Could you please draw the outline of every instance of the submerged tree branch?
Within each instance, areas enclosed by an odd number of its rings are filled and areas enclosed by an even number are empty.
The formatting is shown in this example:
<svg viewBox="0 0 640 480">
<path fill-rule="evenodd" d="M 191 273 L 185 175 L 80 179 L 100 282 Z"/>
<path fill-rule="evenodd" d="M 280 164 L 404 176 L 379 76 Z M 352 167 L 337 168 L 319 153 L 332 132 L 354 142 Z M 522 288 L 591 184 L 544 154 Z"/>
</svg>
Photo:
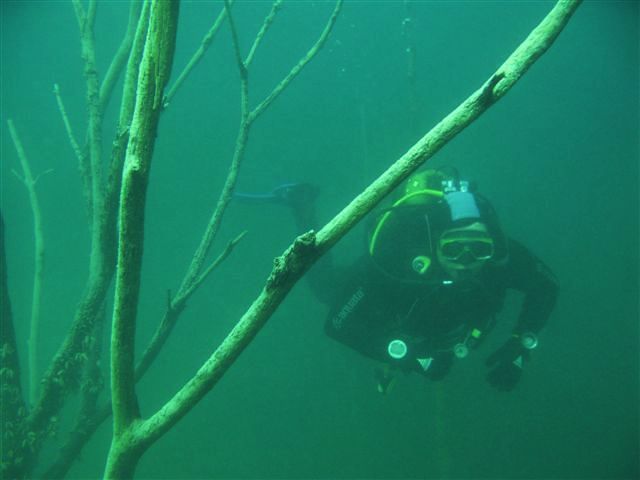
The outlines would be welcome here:
<svg viewBox="0 0 640 480">
<path fill-rule="evenodd" d="M 34 270 L 31 315 L 29 330 L 28 351 L 29 381 L 29 400 L 31 405 L 35 404 L 37 397 L 39 382 L 38 357 L 40 313 L 42 294 L 42 285 L 44 266 L 45 249 L 40 206 L 38 197 L 35 187 L 37 179 L 34 179 L 26 154 L 12 120 L 8 119 L 7 121 L 11 137 L 17 152 L 23 173 L 23 182 L 27 190 L 33 215 L 34 243 Z"/>
<path fill-rule="evenodd" d="M 189 298 L 212 272 L 231 254 L 237 244 L 244 236 L 247 232 L 243 232 L 228 243 L 224 250 L 202 273 L 194 282 L 190 288 L 175 296 L 173 299 L 169 296 L 165 313 L 149 344 L 142 355 L 141 359 L 136 368 L 136 380 L 138 380 L 144 375 L 159 353 L 173 328 L 178 317 L 184 309 Z"/>
<path fill-rule="evenodd" d="M 292 69 L 285 77 L 261 103 L 251 112 L 249 121 L 252 121 L 264 112 L 270 105 L 284 90 L 290 83 L 302 70 L 306 65 L 318 52 L 324 45 L 334 26 L 342 6 L 342 0 L 338 0 L 328 22 L 316 43 L 312 47 L 306 54 Z"/>
<path fill-rule="evenodd" d="M 217 267 L 230 255 L 239 241 L 244 237 L 247 232 L 244 231 L 229 242 L 221 254 L 199 275 L 189 289 L 183 295 L 187 297 L 194 293 L 195 291 Z"/>
<path fill-rule="evenodd" d="M 153 0 L 150 7 L 149 26 L 139 73 L 135 107 L 130 132 L 122 178 L 119 217 L 118 255 L 111 343 L 111 383 L 113 414 L 113 436 L 104 478 L 117 479 L 132 477 L 138 460 L 145 448 L 141 445 L 131 441 L 130 429 L 138 422 L 139 412 L 135 388 L 134 356 L 136 323 L 144 234 L 144 218 L 147 186 L 159 119 L 163 106 L 163 95 L 172 67 L 178 18 L 179 4 L 176 0 Z"/>
<path fill-rule="evenodd" d="M 227 13 L 232 39 L 232 44 L 238 67 L 240 73 L 241 81 L 246 82 L 247 68 L 242 58 L 242 54 L 241 54 L 237 31 L 232 13 L 231 12 L 231 8 L 229 0 L 225 0 L 225 9 Z"/>
<path fill-rule="evenodd" d="M 191 380 L 158 412 L 146 421 L 139 418 L 135 404 L 135 390 L 127 408 L 124 425 L 119 441 L 113 443 L 106 478 L 133 476 L 136 459 L 147 446 L 174 425 L 201 398 L 215 385 L 250 342 L 285 297 L 290 289 L 316 259 L 332 246 L 389 192 L 507 92 L 526 70 L 551 44 L 578 5 L 578 0 L 561 0 L 541 24 L 518 49 L 505 63 L 483 86 L 436 126 L 404 155 L 394 165 L 316 234 L 310 232 L 298 238 L 282 257 L 278 257 L 273 271 L 261 293 L 225 340 Z M 41 431 L 59 408 L 63 397 L 70 389 L 69 384 L 79 382 L 75 375 L 86 362 L 69 356 L 69 352 L 86 352 L 80 340 L 91 334 L 101 311 L 110 276 L 107 262 L 102 262 L 103 268 L 97 275 L 92 274 L 65 347 L 64 354 L 56 357 L 47 376 L 48 380 L 43 386 L 44 393 L 29 419 L 29 428 L 22 432 Z M 123 238 L 141 239 L 142 233 L 134 227 L 141 224 L 144 202 L 140 195 L 132 193 L 130 207 L 140 209 Z M 119 335 L 122 339 L 132 332 L 133 326 L 125 321 L 132 318 L 132 296 L 124 300 L 129 310 Z M 134 169 L 129 186 L 131 192 L 145 193 L 138 170 Z M 118 130 L 117 138 L 126 143 L 130 136 L 128 123 L 120 123 L 124 128 Z M 192 279 L 191 287 L 202 277 L 205 260 L 204 256 Z M 4 289 L 6 281 L 2 279 L 2 328 L 10 315 L 5 315 Z M 154 108 L 162 108 L 161 90 L 156 89 L 153 100 Z M 94 16 L 96 2 L 91 2 L 89 9 L 92 13 L 84 17 Z M 126 359 L 126 372 L 129 378 L 132 367 Z M 168 6 L 170 2 L 156 0 L 154 4 Z M 2 330 L 3 366 L 4 358 L 5 334 Z M 7 409 L 3 390 L 2 414 Z M 118 176 L 117 161 L 112 166 L 114 175 Z M 137 141 L 138 136 L 133 135 L 131 141 Z M 3 444 L 2 459 L 6 458 Z M 141 251 L 134 251 L 134 255 L 141 255 Z M 91 23 L 88 17 L 83 23 Z"/>
<path fill-rule="evenodd" d="M 244 62 L 247 67 L 248 68 L 252 62 L 258 47 L 261 43 L 267 31 L 275 19 L 276 15 L 282 6 L 283 0 L 276 0 L 272 5 L 272 7 L 269 13 L 265 18 L 262 25 L 246 58 Z"/>
<path fill-rule="evenodd" d="M 581 0 L 560 0 L 545 18 L 482 86 L 434 127 L 386 171 L 359 195 L 325 226 L 317 234 L 317 248 L 323 252 L 327 250 L 409 175 L 504 95 L 528 69 L 553 43 L 579 5 Z"/>
<path fill-rule="evenodd" d="M 89 180 L 90 174 L 88 170 L 86 170 L 86 162 L 85 157 L 74 135 L 61 95 L 59 85 L 56 83 L 53 90 L 62 119 L 73 151 L 77 158 L 83 184 L 90 184 Z M 89 200 L 90 191 L 85 191 L 85 197 Z"/>
<path fill-rule="evenodd" d="M 104 191 L 102 183 L 96 185 L 92 167 L 102 169 L 100 162 L 87 162 L 91 179 L 89 187 L 97 186 L 100 205 L 92 205 L 91 216 L 91 230 L 92 234 L 89 272 L 85 288 L 75 312 L 71 327 L 59 349 L 48 366 L 42 382 L 40 398 L 28 416 L 28 429 L 35 434 L 36 440 L 32 446 L 33 452 L 38 452 L 44 440 L 55 424 L 57 414 L 63 406 L 68 395 L 79 387 L 91 353 L 89 349 L 98 322 L 101 317 L 104 300 L 111 282 L 115 265 L 115 227 L 122 165 L 132 107 L 128 107 L 129 103 L 133 104 L 133 95 L 127 91 L 128 82 L 133 79 L 134 87 L 137 76 L 127 73 L 121 111 L 121 122 L 116 133 L 109 180 Z M 88 67 L 90 63 L 85 63 L 85 69 L 89 68 L 91 80 L 88 80 L 88 99 L 95 101 L 90 108 L 90 130 L 102 127 L 102 119 L 95 116 L 103 114 L 97 103 L 97 74 Z M 83 53 L 93 56 L 87 17 L 79 1 L 74 1 L 83 43 Z M 130 57 L 128 70 L 138 69 L 139 59 L 135 54 L 135 42 Z M 146 33 L 146 20 L 141 19 L 139 23 L 142 30 L 142 44 Z M 89 141 L 101 137 L 89 134 Z M 93 148 L 103 148 L 99 145 Z"/>
<path fill-rule="evenodd" d="M 5 240 L 5 227 L 3 217 L 0 212 L 0 361 L 0 418 L 2 422 L 0 457 L 0 478 L 6 479 L 19 478 L 32 461 L 33 456 L 30 451 L 22 446 L 22 442 L 26 437 L 28 430 L 26 426 L 27 407 L 22 390 L 20 361 L 16 341 L 14 322 L 9 292 L 6 257 Z"/>
<path fill-rule="evenodd" d="M 61 405 L 61 397 L 69 391 L 69 375 L 54 374 L 67 365 L 74 381 L 80 375 L 73 370 L 85 366 L 84 377 L 81 381 L 83 389 L 88 382 L 95 386 L 100 384 L 99 372 L 92 366 L 93 351 L 96 347 L 94 341 L 101 327 L 103 297 L 110 283 L 115 265 L 116 226 L 121 180 L 121 175 L 129 134 L 129 128 L 134 108 L 139 66 L 147 33 L 150 2 L 144 2 L 124 75 L 124 83 L 119 118 L 110 159 L 109 176 L 105 190 L 102 219 L 99 226 L 104 266 L 103 272 L 90 272 L 87 289 L 84 293 L 71 330 L 62 349 L 56 356 L 55 367 L 50 370 L 46 383 L 49 393 L 42 403 L 43 408 L 40 417 L 44 419 L 44 414 L 54 415 L 57 410 L 50 405 Z M 94 411 L 90 411 L 88 398 L 82 405 L 80 414 L 85 416 L 84 423 L 73 427 L 55 460 L 45 471 L 45 478 L 60 478 L 64 476 L 83 447 L 98 427 L 111 413 L 111 402 Z M 89 378 L 91 371 L 96 376 Z M 72 356 L 73 348 L 77 354 Z"/>
<path fill-rule="evenodd" d="M 102 171 L 101 154 L 102 108 L 99 95 L 99 84 L 95 48 L 94 29 L 96 5 L 95 0 L 90 0 L 87 13 L 79 0 L 73 0 L 73 5 L 75 9 L 80 32 L 81 48 L 81 54 L 84 64 L 84 74 L 87 86 L 87 102 L 89 119 L 87 136 L 88 140 L 88 155 L 83 159 L 89 164 L 83 168 L 89 172 L 90 201 L 89 205 L 92 239 L 92 244 L 96 246 L 99 242 L 97 229 L 102 201 Z M 90 260 L 92 269 L 97 268 L 95 263 L 99 260 L 92 254 Z"/>
<path fill-rule="evenodd" d="M 248 81 L 245 62 L 242 58 L 232 17 L 229 2 L 225 2 L 231 28 L 238 67 L 240 73 L 241 107 L 241 120 L 233 156 L 226 179 L 213 212 L 183 280 L 178 291 L 178 296 L 190 289 L 202 270 L 212 243 L 219 229 L 222 219 L 231 200 L 235 187 L 239 169 L 243 158 L 250 129 L 255 119 L 267 108 L 319 51 L 331 32 L 341 8 L 342 0 L 337 0 L 336 5 L 325 27 L 316 42 L 306 54 L 276 88 L 270 97 L 249 113 L 248 96 Z"/>
<path fill-rule="evenodd" d="M 47 479 L 64 478 L 73 462 L 77 457 L 87 440 L 101 422 L 97 422 L 100 413 L 96 408 L 98 398 L 104 386 L 100 364 L 100 360 L 102 352 L 105 312 L 103 311 L 95 325 L 95 330 L 91 336 L 86 338 L 84 348 L 87 353 L 81 353 L 86 363 L 81 384 L 79 407 L 75 417 L 73 425 L 67 439 L 61 447 L 56 458 L 43 473 L 41 478 Z M 53 429 L 52 434 L 58 433 Z"/>
<path fill-rule="evenodd" d="M 116 53 L 113 58 L 100 88 L 99 95 L 101 109 L 104 110 L 110 98 L 117 81 L 121 74 L 127 62 L 134 38 L 143 2 L 136 0 L 131 0 L 127 28 L 124 36 Z"/>
<path fill-rule="evenodd" d="M 149 28 L 138 79 L 136 103 L 132 121 L 122 178 L 119 221 L 118 255 L 115 290 L 115 299 L 111 345 L 112 360 L 111 364 L 114 423 L 114 436 L 119 437 L 139 414 L 135 392 L 134 353 L 136 315 L 142 258 L 144 223 L 144 206 L 146 199 L 146 190 L 160 113 L 162 109 L 163 90 L 169 77 L 174 54 L 178 9 L 178 2 L 156 0 L 151 4 Z"/>
<path fill-rule="evenodd" d="M 226 9 L 223 7 L 212 26 L 202 40 L 200 45 L 174 83 L 168 91 L 165 97 L 165 107 L 169 105 L 171 101 L 179 89 L 191 72 L 200 61 L 214 39 L 226 15 Z"/>
<path fill-rule="evenodd" d="M 387 194 L 457 134 L 469 125 L 507 92 L 508 88 L 497 89 L 504 78 L 519 78 L 524 72 L 552 43 L 579 5 L 579 0 L 561 0 L 534 31 L 489 80 L 439 123 L 412 147 L 370 186 L 353 200 L 349 205 L 316 234 L 309 232 L 297 238 L 282 256 L 277 258 L 272 272 L 263 290 L 222 343 L 188 383 L 151 418 L 136 425 L 134 437 L 141 439 L 156 439 L 169 429 L 192 408 L 219 380 L 251 341 L 286 296 L 291 288 L 317 259 L 342 237 Z"/>
</svg>

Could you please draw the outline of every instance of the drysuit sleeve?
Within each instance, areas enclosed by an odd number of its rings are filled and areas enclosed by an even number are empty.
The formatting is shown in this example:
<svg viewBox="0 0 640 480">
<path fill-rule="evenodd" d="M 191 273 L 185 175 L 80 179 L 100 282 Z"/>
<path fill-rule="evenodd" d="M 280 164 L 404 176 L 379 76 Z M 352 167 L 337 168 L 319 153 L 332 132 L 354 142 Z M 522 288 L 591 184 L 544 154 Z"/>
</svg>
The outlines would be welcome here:
<svg viewBox="0 0 640 480">
<path fill-rule="evenodd" d="M 513 333 L 518 335 L 527 332 L 538 333 L 546 324 L 555 306 L 558 287 L 554 276 L 548 267 L 522 244 L 513 240 L 509 240 L 509 252 L 507 288 L 512 288 L 523 293 L 524 298 L 519 317 Z"/>
<path fill-rule="evenodd" d="M 384 296 L 380 294 L 380 285 L 371 282 L 366 269 L 365 261 L 362 259 L 353 265 L 347 278 L 343 278 L 340 283 L 334 286 L 338 292 L 335 303 L 331 306 L 325 324 L 325 331 L 328 336 L 370 358 L 378 360 L 387 360 L 386 348 L 393 329 L 392 322 L 388 322 L 390 313 L 386 304 L 383 300 Z"/>
</svg>

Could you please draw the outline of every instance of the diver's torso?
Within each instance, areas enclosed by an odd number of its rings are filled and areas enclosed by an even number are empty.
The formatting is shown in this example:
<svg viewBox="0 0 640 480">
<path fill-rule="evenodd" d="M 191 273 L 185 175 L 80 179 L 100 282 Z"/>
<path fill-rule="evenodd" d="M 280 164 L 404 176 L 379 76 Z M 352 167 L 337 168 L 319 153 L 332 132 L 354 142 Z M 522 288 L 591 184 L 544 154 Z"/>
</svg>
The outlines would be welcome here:
<svg viewBox="0 0 640 480">
<path fill-rule="evenodd" d="M 446 348 L 454 345 L 462 340 L 474 328 L 484 332 L 490 327 L 494 316 L 500 309 L 504 295 L 504 290 L 493 290 L 480 283 L 470 283 L 465 285 L 453 283 L 445 283 L 411 291 L 403 303 L 408 307 L 398 316 L 400 331 L 412 338 L 420 338 L 428 342 L 434 348 Z"/>
<path fill-rule="evenodd" d="M 363 268 L 351 279 L 329 318 L 328 326 L 339 338 L 341 329 L 347 331 L 356 324 L 371 337 L 388 338 L 400 335 L 427 341 L 435 349 L 445 349 L 456 344 L 473 329 L 486 330 L 490 325 L 494 316 L 500 309 L 504 298 L 505 290 L 499 269 L 488 269 L 474 282 L 457 283 L 437 275 L 421 283 L 402 283 L 381 275 L 379 271 L 360 264 Z"/>
</svg>

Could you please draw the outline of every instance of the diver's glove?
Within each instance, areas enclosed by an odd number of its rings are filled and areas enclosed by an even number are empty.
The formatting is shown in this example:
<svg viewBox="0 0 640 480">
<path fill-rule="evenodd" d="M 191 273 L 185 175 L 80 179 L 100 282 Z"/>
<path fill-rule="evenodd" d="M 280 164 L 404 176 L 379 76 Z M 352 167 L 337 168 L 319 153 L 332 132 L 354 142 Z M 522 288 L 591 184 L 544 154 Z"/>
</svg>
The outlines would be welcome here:
<svg viewBox="0 0 640 480">
<path fill-rule="evenodd" d="M 500 391 L 510 391 L 516 386 L 522 375 L 522 368 L 525 361 L 528 360 L 529 352 L 523 345 L 519 338 L 513 337 L 487 358 L 485 363 L 490 369 L 486 377 L 487 381 L 494 387 Z"/>
</svg>

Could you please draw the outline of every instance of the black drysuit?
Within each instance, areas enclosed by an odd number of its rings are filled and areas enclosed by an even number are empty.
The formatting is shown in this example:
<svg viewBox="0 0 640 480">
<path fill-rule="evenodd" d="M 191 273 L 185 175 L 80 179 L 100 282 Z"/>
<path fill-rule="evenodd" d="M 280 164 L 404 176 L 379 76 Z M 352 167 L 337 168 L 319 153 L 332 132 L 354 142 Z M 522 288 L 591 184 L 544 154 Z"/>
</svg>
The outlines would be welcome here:
<svg viewBox="0 0 640 480">
<path fill-rule="evenodd" d="M 326 333 L 334 339 L 374 359 L 398 365 L 401 369 L 418 371 L 435 379 L 443 376 L 451 365 L 455 345 L 463 344 L 471 348 L 475 347 L 492 327 L 495 316 L 501 309 L 507 290 L 512 289 L 521 292 L 524 296 L 521 311 L 513 330 L 514 335 L 529 332 L 536 334 L 543 328 L 555 304 L 557 289 L 553 276 L 543 263 L 521 244 L 513 240 L 506 240 L 508 253 L 499 263 L 487 262 L 474 281 L 453 282 L 435 262 L 420 282 L 400 282 L 380 271 L 368 255 L 362 258 L 332 282 L 312 282 L 319 297 L 331 306 L 325 325 Z M 407 353 L 401 360 L 392 359 L 388 351 L 389 342 L 398 338 L 408 346 Z M 428 368 L 418 359 L 433 359 Z"/>
</svg>

